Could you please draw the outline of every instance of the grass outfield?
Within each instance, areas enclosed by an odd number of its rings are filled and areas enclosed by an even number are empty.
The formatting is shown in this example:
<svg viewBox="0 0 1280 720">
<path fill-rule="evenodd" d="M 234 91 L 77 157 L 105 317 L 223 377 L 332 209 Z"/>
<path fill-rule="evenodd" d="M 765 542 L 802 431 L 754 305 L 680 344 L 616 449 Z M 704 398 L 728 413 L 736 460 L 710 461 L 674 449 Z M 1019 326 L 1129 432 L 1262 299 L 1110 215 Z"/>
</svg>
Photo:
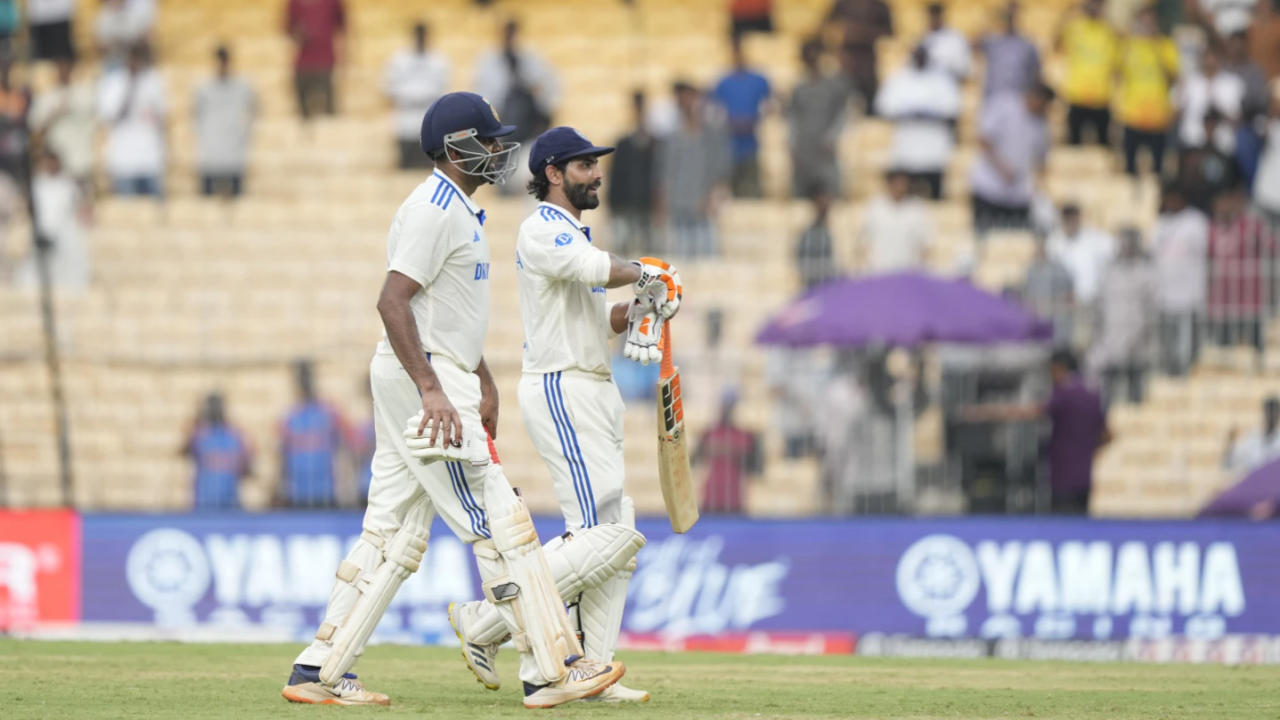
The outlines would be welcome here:
<svg viewBox="0 0 1280 720">
<path fill-rule="evenodd" d="M 667 654 L 627 652 L 629 685 L 650 690 L 655 699 L 641 706 L 568 705 L 548 712 L 567 717 L 727 718 L 1006 718 L 1209 719 L 1280 718 L 1280 667 L 1254 667 L 949 660 Z M 359 666 L 373 688 L 392 694 L 391 708 L 326 708 L 288 704 L 278 695 L 297 647 L 280 645 L 191 645 L 171 643 L 97 643 L 0 640 L 0 716 L 6 720 L 33 718 L 238 718 L 296 718 L 344 714 L 449 718 L 530 717 L 521 705 L 513 653 L 503 651 L 504 686 L 500 692 L 485 691 L 473 679 L 453 648 L 374 647 Z"/>
</svg>

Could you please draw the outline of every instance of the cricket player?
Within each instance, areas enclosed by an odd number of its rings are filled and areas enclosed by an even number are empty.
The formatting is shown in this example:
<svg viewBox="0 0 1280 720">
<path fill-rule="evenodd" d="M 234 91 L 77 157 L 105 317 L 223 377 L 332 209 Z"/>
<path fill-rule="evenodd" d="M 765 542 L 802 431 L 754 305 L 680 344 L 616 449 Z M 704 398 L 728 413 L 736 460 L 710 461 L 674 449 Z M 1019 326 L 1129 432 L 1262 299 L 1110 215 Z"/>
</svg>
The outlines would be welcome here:
<svg viewBox="0 0 1280 720">
<path fill-rule="evenodd" d="M 483 184 L 503 182 L 511 173 L 516 143 L 500 141 L 516 128 L 502 124 L 489 102 L 472 93 L 449 93 L 437 100 L 423 116 L 421 147 L 436 163 L 436 171 L 413 191 L 396 212 L 388 236 L 388 270 L 377 306 L 386 331 L 370 364 L 376 442 L 367 509 L 360 538 L 339 568 L 326 613 L 315 639 L 297 658 L 283 696 L 293 702 L 347 705 L 387 705 L 388 696 L 368 690 L 349 671 L 403 580 L 418 568 L 426 548 L 431 521 L 438 512 L 458 538 L 473 545 L 484 590 L 519 649 L 526 707 L 549 707 L 601 692 L 624 674 L 621 662 L 600 663 L 584 659 L 527 511 L 499 469 L 489 437 L 497 433 L 498 396 L 481 351 L 489 317 L 489 246 L 484 234 L 484 214 L 470 196 Z M 571 552 L 558 552 L 553 560 L 561 575 L 610 577 L 631 559 L 644 541 L 635 531 L 616 525 L 579 538 Z"/>
<path fill-rule="evenodd" d="M 541 202 L 518 230 L 516 264 L 525 344 L 519 401 L 526 428 L 552 475 L 569 537 L 609 522 L 635 528 L 634 506 L 624 492 L 623 401 L 611 375 L 609 340 L 618 333 L 628 332 L 624 355 L 647 363 L 661 358 L 657 345 L 662 323 L 677 311 L 682 293 L 676 271 L 653 257 L 629 262 L 595 246 L 590 229 L 581 222 L 582 211 L 597 208 L 603 175 L 598 159 L 614 149 L 595 145 L 571 127 L 556 127 L 537 137 L 530 151 L 529 166 L 533 176 L 527 189 Z M 624 570 L 595 587 L 560 588 L 573 613 L 587 658 L 601 663 L 611 663 L 618 639 L 628 583 L 635 566 L 633 558 Z M 495 690 L 499 683 L 494 668 L 496 616 L 485 602 L 450 607 L 450 619 L 467 649 L 463 656 L 482 683 Z M 616 702 L 645 702 L 649 693 L 613 684 L 594 699 Z M 636 299 L 608 306 L 604 289 L 634 285 Z"/>
</svg>

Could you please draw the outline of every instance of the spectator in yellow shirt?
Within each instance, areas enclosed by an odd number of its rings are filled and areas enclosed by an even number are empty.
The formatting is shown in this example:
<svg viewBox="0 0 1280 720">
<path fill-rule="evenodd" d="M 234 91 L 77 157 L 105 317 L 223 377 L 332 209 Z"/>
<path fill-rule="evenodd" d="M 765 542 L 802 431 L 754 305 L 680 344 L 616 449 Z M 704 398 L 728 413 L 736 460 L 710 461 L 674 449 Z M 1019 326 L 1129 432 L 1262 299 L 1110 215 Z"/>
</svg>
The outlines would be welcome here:
<svg viewBox="0 0 1280 720">
<path fill-rule="evenodd" d="M 1068 145 L 1082 145 L 1086 127 L 1092 127 L 1097 145 L 1108 146 L 1110 137 L 1112 80 L 1115 71 L 1119 46 L 1118 36 L 1104 17 L 1102 0 L 1085 0 L 1079 13 L 1067 20 L 1058 38 L 1057 49 L 1064 54 L 1067 67 L 1066 81 L 1062 89 L 1067 105 Z"/>
<path fill-rule="evenodd" d="M 1158 175 L 1162 172 L 1166 137 L 1174 112 L 1171 100 L 1171 89 L 1178 75 L 1179 67 L 1178 51 L 1171 39 L 1159 31 L 1154 6 L 1147 5 L 1138 10 L 1131 35 L 1125 39 L 1121 47 L 1119 71 L 1119 119 L 1124 129 L 1122 142 L 1127 174 L 1137 177 L 1137 153 L 1144 147 L 1151 154 L 1153 171 Z"/>
</svg>

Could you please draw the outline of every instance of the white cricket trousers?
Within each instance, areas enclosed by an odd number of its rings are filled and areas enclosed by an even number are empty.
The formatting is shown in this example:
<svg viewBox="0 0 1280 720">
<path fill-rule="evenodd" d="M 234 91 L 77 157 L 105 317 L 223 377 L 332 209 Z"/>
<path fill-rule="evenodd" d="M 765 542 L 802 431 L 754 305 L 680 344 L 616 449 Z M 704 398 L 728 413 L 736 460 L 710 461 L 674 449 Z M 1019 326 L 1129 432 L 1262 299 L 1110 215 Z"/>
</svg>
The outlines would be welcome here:
<svg viewBox="0 0 1280 720">
<path fill-rule="evenodd" d="M 621 521 L 621 500 L 624 494 L 625 466 L 623 451 L 623 399 L 611 377 L 573 371 L 550 373 L 525 373 L 519 383 L 518 396 L 523 420 L 534 445 L 552 473 L 555 490 L 568 530 Z"/>
<path fill-rule="evenodd" d="M 484 482 L 495 482 L 494 476 L 461 462 L 435 462 L 424 466 L 409 454 L 403 435 L 409 419 L 422 408 L 418 389 L 394 354 L 377 353 L 371 361 L 370 370 L 376 440 L 368 502 L 363 522 L 364 531 L 381 537 L 384 547 L 402 528 L 424 539 L 437 512 L 459 539 L 469 544 L 490 536 L 484 504 Z M 480 427 L 479 405 L 481 394 L 477 376 L 440 357 L 431 364 L 448 399 L 453 404 L 465 426 Z M 358 599 L 359 592 L 352 586 L 338 580 L 331 595 L 323 622 L 341 626 Z M 377 548 L 361 540 L 346 558 L 361 568 L 374 568 L 383 561 Z M 316 639 L 297 657 L 296 664 L 322 666 L 331 649 L 331 643 Z M 541 685 L 542 680 L 530 653 L 522 653 L 521 679 Z"/>
</svg>

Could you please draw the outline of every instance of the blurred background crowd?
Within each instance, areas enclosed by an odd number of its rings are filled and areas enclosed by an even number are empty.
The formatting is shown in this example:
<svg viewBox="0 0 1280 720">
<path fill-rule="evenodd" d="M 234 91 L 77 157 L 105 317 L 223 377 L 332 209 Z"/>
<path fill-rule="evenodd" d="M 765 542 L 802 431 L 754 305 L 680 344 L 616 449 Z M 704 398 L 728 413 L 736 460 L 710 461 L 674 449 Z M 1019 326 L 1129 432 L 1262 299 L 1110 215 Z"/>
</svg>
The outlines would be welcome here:
<svg viewBox="0 0 1280 720">
<path fill-rule="evenodd" d="M 1060 0 L 1044 3 L 810 0 L 411 3 L 329 0 L 170 3 L 151 0 L 32 0 L 0 3 L 0 490 L 0 504 L 120 509 L 358 506 L 373 444 L 363 364 L 379 328 L 372 307 L 385 228 L 396 205 L 431 166 L 417 145 L 421 114 L 444 91 L 469 88 L 486 96 L 526 144 L 551 125 L 570 124 L 619 149 L 608 160 L 605 208 L 585 218 L 619 255 L 658 254 L 680 264 L 690 301 L 675 326 L 706 512 L 768 514 L 1039 512 L 1188 516 L 1280 454 L 1280 359 L 1273 353 L 1280 209 L 1280 15 L 1271 0 Z M 948 343 L 929 335 L 757 344 L 764 323 L 803 312 L 811 294 L 893 274 L 969 284 L 1035 314 L 1044 324 L 1020 343 Z M 630 407 L 626 421 L 629 486 L 642 510 L 659 511 L 652 447 L 652 370 L 620 359 L 614 375 Z M 503 388 L 515 387 L 520 344 L 516 305 L 499 279 L 487 353 Z M 506 392 L 505 432 L 498 437 L 510 474 L 545 509 L 555 505 Z M 520 175 L 496 191 L 482 191 L 497 268 L 530 204 Z M 1280 481 L 1266 480 L 1263 491 L 1229 512 L 1272 518 Z M 43 320 L 36 291 L 43 275 L 55 289 Z M 905 298 L 887 294 L 880 309 L 890 324 Z"/>
</svg>

